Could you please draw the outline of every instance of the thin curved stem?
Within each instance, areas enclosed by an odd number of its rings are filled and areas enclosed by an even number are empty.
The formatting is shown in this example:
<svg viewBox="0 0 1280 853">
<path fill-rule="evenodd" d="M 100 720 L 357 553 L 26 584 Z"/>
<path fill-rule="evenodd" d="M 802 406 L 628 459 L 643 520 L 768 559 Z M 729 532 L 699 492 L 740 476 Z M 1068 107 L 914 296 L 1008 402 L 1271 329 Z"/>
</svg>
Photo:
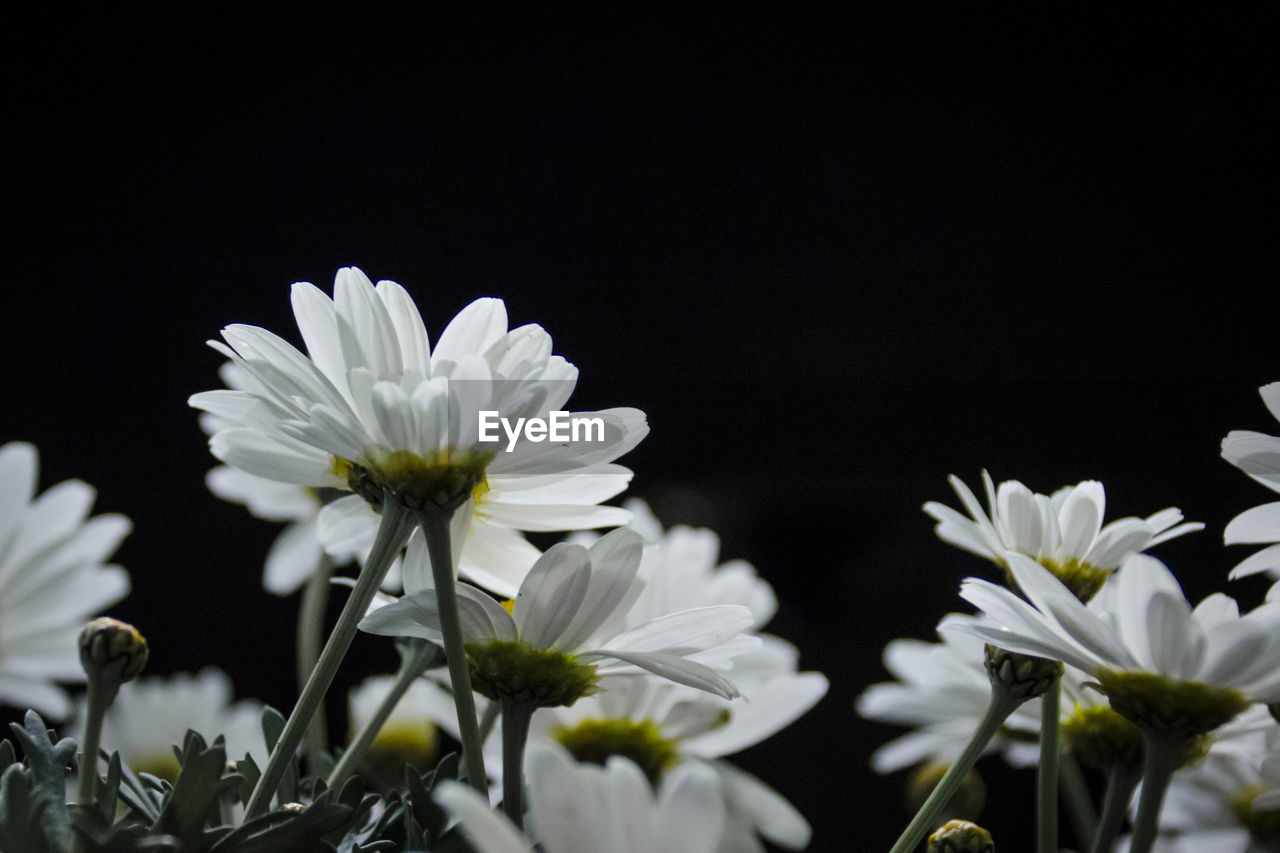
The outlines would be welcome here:
<svg viewBox="0 0 1280 853">
<path fill-rule="evenodd" d="M 417 511 L 417 517 L 424 534 L 431 566 L 443 641 L 452 686 L 462 750 L 462 764 L 469 785 L 480 794 L 487 796 L 487 780 L 474 698 L 462 635 L 455 584 L 450 525 L 453 512 L 428 507 Z"/>
<path fill-rule="evenodd" d="M 343 754 L 326 779 L 326 787 L 330 789 L 339 787 L 358 766 L 396 706 L 411 686 L 437 659 L 439 648 L 423 640 L 414 640 L 412 650 L 402 656 L 401 662 L 390 689 L 350 746 Z"/>
<path fill-rule="evenodd" d="M 412 520 L 407 510 L 389 499 L 384 504 L 381 520 L 372 550 L 343 609 L 291 714 L 246 807 L 245 821 L 251 820 L 265 813 L 302 739 L 306 729 L 321 703 L 354 637 L 358 626 L 384 577 L 412 530 Z"/>
<path fill-rule="evenodd" d="M 991 701 L 985 715 L 962 753 L 951 766 L 894 845 L 889 853 L 910 853 L 932 827 L 938 815 L 952 798 L 961 783 L 983 752 L 987 744 L 1009 716 L 1023 701 L 1023 697 L 1013 697 L 1008 690 L 997 684 L 993 684 Z"/>
<path fill-rule="evenodd" d="M 1110 768 L 1103 804 L 1103 810 L 1091 848 L 1091 853 L 1108 853 L 1113 849 L 1128 810 L 1128 806 L 1141 775 L 1141 764 L 1118 761 Z"/>
<path fill-rule="evenodd" d="M 1040 751 L 1040 757 L 1037 776 L 1037 853 L 1058 853 L 1058 841 L 1059 759 L 1060 755 L 1059 730 L 1060 679 L 1056 679 L 1042 696 Z"/>
<path fill-rule="evenodd" d="M 1159 812 L 1169 783 L 1185 751 L 1186 739 L 1180 735 L 1165 731 L 1157 731 L 1143 727 L 1144 760 L 1143 764 L 1142 791 L 1130 849 L 1131 853 L 1149 853 L 1157 837 Z"/>
<path fill-rule="evenodd" d="M 304 589 L 299 609 L 296 637 L 297 684 L 300 692 L 318 663 L 321 648 L 331 579 L 334 566 L 331 558 L 322 552 Z M 320 773 L 320 757 L 329 747 L 326 714 L 322 703 L 318 708 L 306 733 L 304 751 L 311 773 Z"/>
</svg>

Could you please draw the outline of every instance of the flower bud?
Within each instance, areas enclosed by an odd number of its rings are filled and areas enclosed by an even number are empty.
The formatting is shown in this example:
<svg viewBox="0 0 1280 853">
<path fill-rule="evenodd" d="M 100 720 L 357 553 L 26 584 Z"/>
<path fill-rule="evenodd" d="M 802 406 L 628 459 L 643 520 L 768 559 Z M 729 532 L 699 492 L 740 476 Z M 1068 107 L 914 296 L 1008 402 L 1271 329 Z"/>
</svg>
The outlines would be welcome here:
<svg viewBox="0 0 1280 853">
<path fill-rule="evenodd" d="M 1057 683 L 1065 668 L 1061 662 L 1008 651 L 986 643 L 985 650 L 985 667 L 992 682 L 1000 685 L 1022 699 L 1030 699 L 1041 695 Z"/>
<path fill-rule="evenodd" d="M 985 829 L 971 822 L 960 820 L 951 820 L 929 837 L 926 853 L 994 853 L 994 844 L 990 833 Z"/>
<path fill-rule="evenodd" d="M 278 810 L 285 813 L 301 814 L 306 811 L 307 806 L 298 802 L 292 802 L 281 805 Z"/>
<path fill-rule="evenodd" d="M 118 685 L 130 681 L 142 671 L 148 659 L 148 650 L 146 641 L 134 627 L 121 621 L 107 617 L 101 617 L 88 622 L 79 636 L 80 658 L 88 678 Z"/>
</svg>

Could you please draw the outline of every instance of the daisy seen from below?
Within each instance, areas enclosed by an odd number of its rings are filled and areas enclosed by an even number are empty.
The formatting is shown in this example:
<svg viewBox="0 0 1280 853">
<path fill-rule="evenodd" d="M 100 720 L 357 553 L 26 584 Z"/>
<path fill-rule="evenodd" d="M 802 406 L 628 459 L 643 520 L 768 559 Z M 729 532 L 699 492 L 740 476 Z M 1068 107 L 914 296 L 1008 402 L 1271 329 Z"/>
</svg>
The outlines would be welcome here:
<svg viewBox="0 0 1280 853">
<path fill-rule="evenodd" d="M 438 687 L 419 677 L 411 682 L 378 730 L 362 762 L 362 766 L 375 777 L 394 780 L 402 773 L 405 764 L 411 764 L 422 770 L 429 769 L 427 762 L 434 756 L 438 743 L 436 720 L 447 720 L 453 704 L 447 697 L 440 697 Z M 358 735 L 375 716 L 395 685 L 396 678 L 393 674 L 368 678 L 348 694 L 348 744 L 354 743 Z"/>
<path fill-rule="evenodd" d="M 536 849 L 549 853 L 664 853 L 675 850 L 685 853 L 716 853 L 721 847 L 725 814 L 719 777 L 708 767 L 692 763 L 674 769 L 654 791 L 638 766 L 625 758 L 611 757 L 604 766 L 579 763 L 554 744 L 539 744 L 531 748 L 529 757 L 530 795 L 527 838 L 510 820 L 492 811 L 486 799 L 457 783 L 445 781 L 436 788 L 434 799 L 460 821 L 464 834 L 479 853 L 531 853 Z"/>
<path fill-rule="evenodd" d="M 1134 850 L 1144 853 L 1155 841 L 1159 809 L 1170 777 L 1184 757 L 1189 741 L 1230 721 L 1255 702 L 1271 703 L 1280 697 L 1280 606 L 1272 602 L 1241 616 L 1234 600 L 1222 594 L 1211 595 L 1192 610 L 1173 575 L 1158 561 L 1140 554 L 1128 559 L 1117 575 L 1110 609 L 1100 613 L 1085 607 L 1074 594 L 1037 562 L 1018 554 L 1008 555 L 1009 571 L 1026 601 L 1002 587 L 972 577 L 963 583 L 961 596 L 981 609 L 992 621 L 967 625 L 965 629 L 1004 649 L 1063 661 L 1091 675 L 1114 708 L 1142 730 L 1144 749 L 1143 794 L 1134 836 Z"/>
<path fill-rule="evenodd" d="M 476 690 L 491 699 L 533 703 L 537 707 L 568 705 L 595 689 L 597 679 L 608 675 L 651 673 L 731 699 L 739 695 L 732 681 L 716 669 L 688 658 L 738 637 L 753 621 L 749 610 L 737 605 L 710 606 L 667 614 L 638 628 L 625 629 L 620 619 L 637 591 L 636 577 L 643 540 L 628 528 L 617 528 L 587 548 L 563 542 L 550 548 L 531 568 L 509 610 L 479 588 L 458 584 L 464 635 Z M 389 636 L 415 637 L 439 644 L 440 634 L 436 590 L 426 587 L 370 612 L 359 625 L 364 631 Z"/>
<path fill-rule="evenodd" d="M 720 759 L 770 738 L 808 711 L 826 694 L 827 680 L 820 673 L 790 673 L 759 680 L 735 678 L 743 699 L 732 702 L 699 690 L 653 678 L 602 678 L 599 693 L 581 698 L 572 706 L 541 709 L 533 717 L 532 741 L 553 740 L 580 761 L 604 765 L 612 755 L 632 759 L 655 786 L 676 769 L 688 763 L 702 763 L 717 772 L 725 801 L 725 830 L 727 850 L 761 850 L 760 836 L 790 851 L 806 848 L 812 832 L 805 818 L 782 795 L 756 777 Z"/>
<path fill-rule="evenodd" d="M 49 718 L 65 718 L 72 710 L 71 699 L 55 681 L 82 683 L 86 677 L 79 656 L 78 636 L 87 619 L 127 595 L 130 580 L 123 568 L 106 563 L 132 526 L 123 515 L 109 514 L 87 518 L 96 494 L 90 485 L 76 480 L 62 482 L 37 496 L 38 456 L 35 446 L 22 442 L 11 442 L 0 447 L 0 702 L 34 709 Z"/>
<path fill-rule="evenodd" d="M 1204 528 L 1202 523 L 1182 522 L 1182 512 L 1176 508 L 1166 508 L 1144 519 L 1134 517 L 1118 519 L 1102 526 L 1106 496 L 1101 482 L 1087 481 L 1055 491 L 1051 496 L 1035 493 L 1018 481 L 1004 481 L 997 488 L 985 469 L 982 474 L 987 504 L 985 511 L 971 490 L 954 474 L 948 479 L 969 516 L 938 502 L 926 502 L 923 510 L 937 521 L 934 533 L 948 543 L 988 559 L 1007 570 L 1006 553 L 1015 552 L 1035 559 L 1085 601 L 1092 597 L 1107 579 L 1128 557 L 1174 537 Z"/>
<path fill-rule="evenodd" d="M 1271 502 L 1252 508 L 1235 517 L 1224 530 L 1225 544 L 1263 544 L 1268 546 L 1237 564 L 1230 573 L 1232 580 L 1266 571 L 1274 577 L 1280 577 L 1280 502 Z M 1280 438 L 1252 431 L 1233 430 L 1222 440 L 1221 453 L 1223 458 L 1272 491 L 1280 492 Z M 1280 381 L 1260 387 L 1259 392 L 1271 415 L 1280 421 Z"/>
<path fill-rule="evenodd" d="M 507 441 L 481 441 L 478 413 L 491 410 L 514 425 L 519 419 L 547 418 L 566 403 L 576 382 L 577 368 L 552 353 L 550 336 L 533 323 L 508 332 L 505 305 L 498 299 L 478 299 L 454 318 L 431 349 L 426 329 L 411 298 L 399 284 L 384 280 L 375 287 L 359 269 L 339 270 L 332 300 L 308 282 L 293 285 L 293 308 L 309 356 L 263 328 L 231 325 L 222 332 L 227 344 L 211 342 L 244 375 L 243 388 L 194 394 L 191 404 L 241 426 L 216 431 L 209 443 L 215 456 L 234 467 L 287 483 L 356 493 L 331 505 L 321 517 L 321 539 L 352 550 L 361 536 L 371 541 L 384 493 L 412 505 L 458 506 L 467 520 L 459 529 L 466 542 L 457 565 L 463 575 L 502 594 L 512 595 L 536 551 L 512 530 L 561 530 L 614 525 L 627 521 L 624 510 L 597 505 L 625 488 L 631 472 L 609 463 L 639 442 L 648 431 L 643 413 L 631 408 L 573 414 L 572 419 L 600 419 L 604 428 L 599 441 L 532 441 L 522 435 L 507 451 Z M 339 534 L 324 528 L 345 526 Z"/>
<path fill-rule="evenodd" d="M 749 610 L 735 605 L 705 607 L 669 614 L 634 628 L 626 628 L 619 619 L 639 591 L 636 576 L 642 552 L 642 538 L 628 528 L 618 528 L 587 547 L 566 543 L 555 544 L 531 568 L 509 610 L 478 588 L 458 584 L 459 610 L 472 687 L 499 705 L 502 715 L 504 808 L 512 821 L 520 822 L 522 791 L 520 768 L 532 713 L 539 708 L 569 705 L 598 689 L 599 679 L 609 675 L 650 673 L 731 699 L 740 693 L 725 674 L 691 657 L 736 639 L 753 621 Z M 440 642 L 440 615 L 436 589 L 422 589 L 368 614 L 360 627 L 372 633 Z M 449 672 L 455 689 L 459 681 Z"/>
</svg>

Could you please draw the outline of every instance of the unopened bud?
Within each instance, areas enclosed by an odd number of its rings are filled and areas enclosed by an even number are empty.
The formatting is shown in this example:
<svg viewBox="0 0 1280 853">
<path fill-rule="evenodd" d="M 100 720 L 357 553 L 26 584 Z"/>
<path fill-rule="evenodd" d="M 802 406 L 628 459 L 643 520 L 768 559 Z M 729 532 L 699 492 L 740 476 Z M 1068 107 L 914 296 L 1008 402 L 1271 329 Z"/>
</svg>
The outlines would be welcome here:
<svg viewBox="0 0 1280 853">
<path fill-rule="evenodd" d="M 960 820 L 951 820 L 929 837 L 926 853 L 994 853 L 994 845 L 991 834 L 985 829 L 971 822 Z"/>
<path fill-rule="evenodd" d="M 1004 650 L 990 644 L 985 645 L 985 667 L 992 682 L 1000 685 L 1021 699 L 1030 699 L 1042 695 L 1063 675 L 1064 665 L 1060 662 Z"/>
<path fill-rule="evenodd" d="M 280 806 L 279 811 L 287 813 L 292 813 L 299 814 L 305 812 L 308 806 L 298 802 L 291 802 Z"/>
<path fill-rule="evenodd" d="M 130 681 L 142 671 L 148 659 L 148 650 L 146 641 L 132 625 L 107 617 L 91 620 L 84 628 L 79 637 L 80 659 L 90 680 L 96 679 L 117 685 Z"/>
</svg>

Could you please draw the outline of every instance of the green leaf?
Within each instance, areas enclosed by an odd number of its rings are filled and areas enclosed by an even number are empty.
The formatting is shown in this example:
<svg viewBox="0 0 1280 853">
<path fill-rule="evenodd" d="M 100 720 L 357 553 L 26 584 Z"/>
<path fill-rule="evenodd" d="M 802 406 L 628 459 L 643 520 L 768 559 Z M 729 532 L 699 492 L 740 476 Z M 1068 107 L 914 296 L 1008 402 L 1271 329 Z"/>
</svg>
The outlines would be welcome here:
<svg viewBox="0 0 1280 853">
<path fill-rule="evenodd" d="M 298 789 L 299 771 L 297 755 L 291 757 L 276 793 L 277 803 L 281 805 L 297 801 L 299 794 Z M 266 705 L 262 712 L 262 728 L 267 748 L 268 754 L 273 752 L 286 724 L 285 718 L 276 709 Z"/>
<path fill-rule="evenodd" d="M 13 745 L 7 738 L 0 741 L 0 774 L 7 770 L 10 765 L 17 763 L 16 753 Z"/>
<path fill-rule="evenodd" d="M 176 835 L 183 843 L 184 849 L 189 845 L 194 845 L 204 834 L 204 826 L 217 806 L 220 798 L 239 784 L 241 778 L 235 773 L 226 774 L 226 755 L 220 740 L 212 747 L 206 748 L 203 738 L 193 731 L 187 731 L 181 756 L 182 768 L 152 828 L 153 832 Z"/>
<path fill-rule="evenodd" d="M 65 782 L 69 766 L 76 752 L 76 741 L 68 737 L 53 744 L 49 731 L 36 711 L 27 710 L 22 727 L 12 722 L 10 727 L 23 749 L 26 765 L 33 786 L 41 790 L 49 800 L 41 808 L 41 823 L 45 837 L 52 849 L 61 849 L 70 839 L 70 818 L 65 802 Z"/>
<path fill-rule="evenodd" d="M 249 801 L 253 790 L 261 776 L 261 772 L 253 758 L 247 753 L 244 758 L 235 763 L 237 773 L 242 777 L 238 791 L 238 798 L 240 802 L 245 803 Z"/>
<path fill-rule="evenodd" d="M 64 850 L 65 846 L 51 841 L 46 832 L 46 814 L 51 803 L 48 794 L 33 783 L 27 771 L 21 765 L 14 763 L 0 777 L 0 849 L 8 851 L 29 851 L 33 853 L 51 853 Z"/>
</svg>

